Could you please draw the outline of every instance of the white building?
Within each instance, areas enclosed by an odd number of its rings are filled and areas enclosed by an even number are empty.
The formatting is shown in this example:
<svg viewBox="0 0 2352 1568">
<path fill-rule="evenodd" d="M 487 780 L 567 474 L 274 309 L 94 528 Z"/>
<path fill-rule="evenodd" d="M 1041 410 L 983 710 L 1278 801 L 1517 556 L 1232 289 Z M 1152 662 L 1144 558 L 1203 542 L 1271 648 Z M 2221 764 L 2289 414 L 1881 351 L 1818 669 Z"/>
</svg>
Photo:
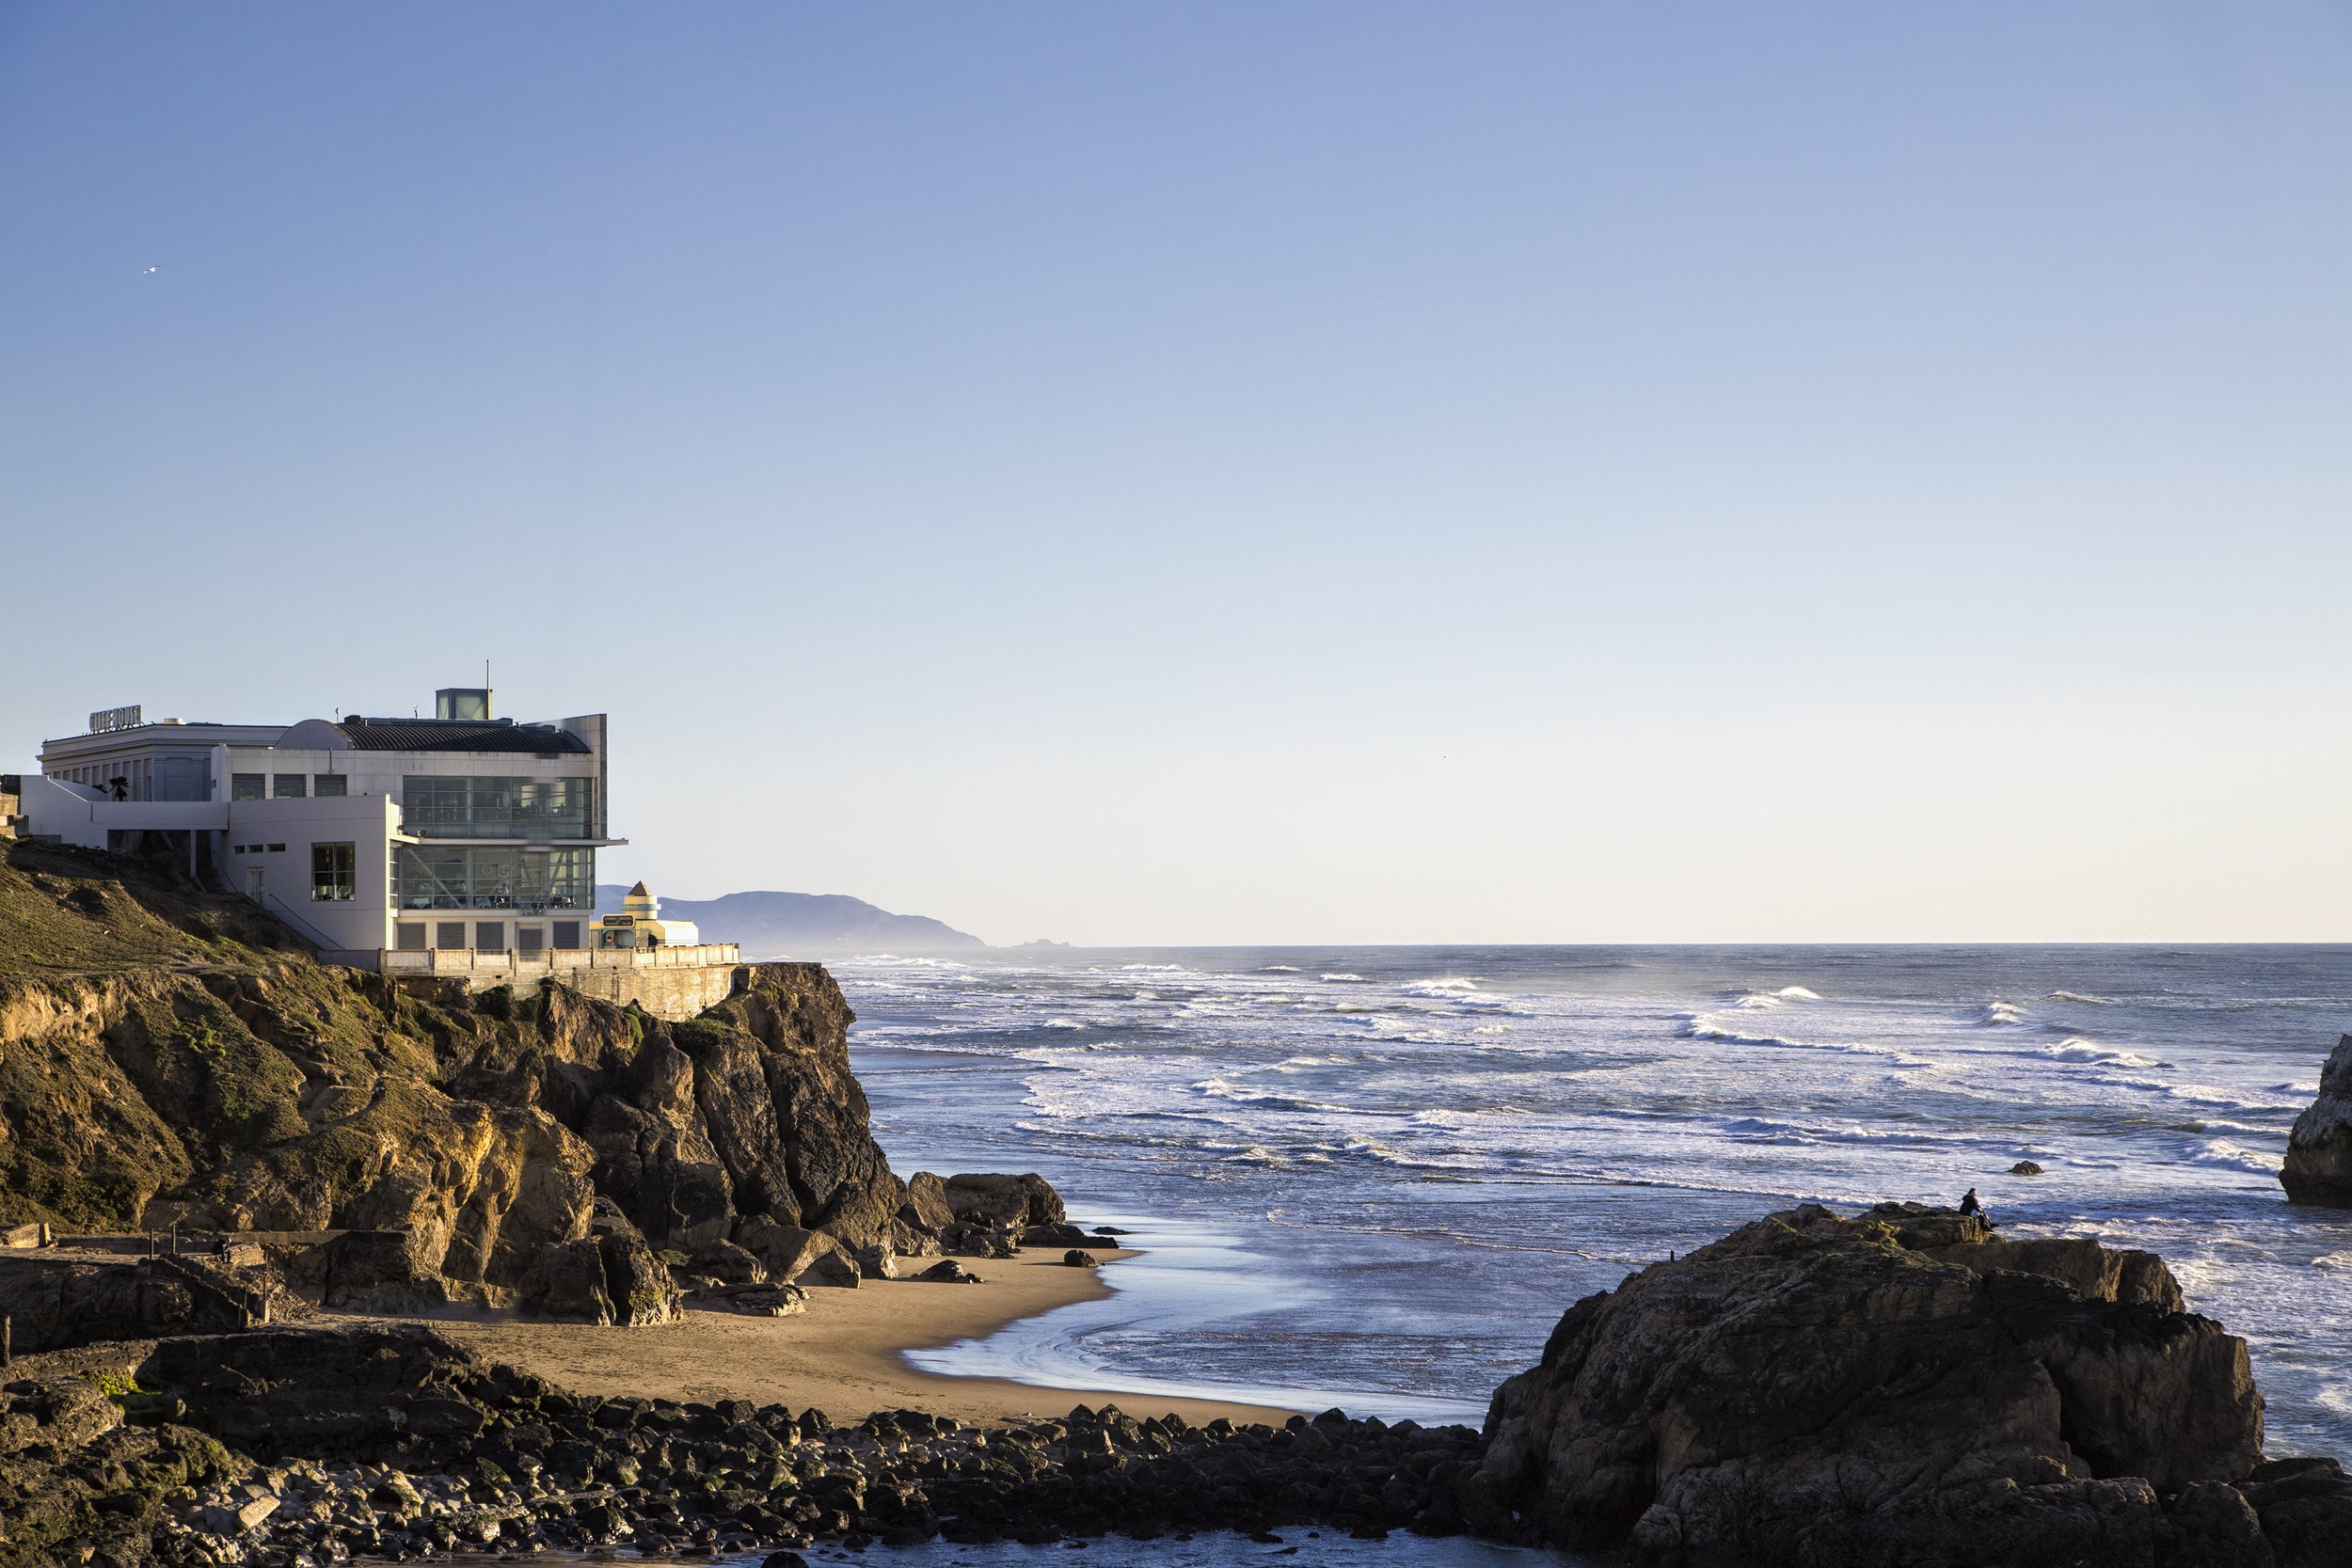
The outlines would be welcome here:
<svg viewBox="0 0 2352 1568">
<path fill-rule="evenodd" d="M 88 734 L 43 743 L 40 776 L 23 779 L 23 833 L 105 850 L 183 853 L 191 875 L 249 897 L 311 941 L 331 960 L 371 969 L 463 975 L 482 986 L 577 970 L 734 964 L 735 948 L 660 941 L 657 920 L 636 939 L 604 934 L 594 922 L 596 850 L 627 842 L 608 835 L 606 719 L 601 713 L 530 724 L 493 717 L 488 689 L 449 689 L 437 693 L 436 717 L 315 719 L 283 726 L 145 721 L 137 706 L 92 713 Z"/>
</svg>

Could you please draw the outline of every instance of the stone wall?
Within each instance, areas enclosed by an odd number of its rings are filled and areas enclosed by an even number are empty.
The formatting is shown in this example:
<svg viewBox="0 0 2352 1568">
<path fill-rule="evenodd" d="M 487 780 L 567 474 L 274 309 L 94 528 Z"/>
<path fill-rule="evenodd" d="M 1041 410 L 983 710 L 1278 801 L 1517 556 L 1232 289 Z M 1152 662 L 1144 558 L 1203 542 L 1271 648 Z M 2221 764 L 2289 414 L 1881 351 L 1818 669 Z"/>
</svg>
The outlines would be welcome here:
<svg viewBox="0 0 2352 1568">
<path fill-rule="evenodd" d="M 548 978 L 580 994 L 624 1007 L 633 1002 L 647 1013 L 672 1022 L 691 1019 L 739 991 L 745 983 L 746 967 L 733 962 L 694 965 L 635 966 L 605 965 L 554 970 L 526 965 L 480 967 L 469 970 L 443 970 L 429 979 L 397 974 L 399 981 L 425 995 L 453 980 L 474 994 L 502 987 L 510 988 L 517 1000 L 533 996 Z"/>
</svg>

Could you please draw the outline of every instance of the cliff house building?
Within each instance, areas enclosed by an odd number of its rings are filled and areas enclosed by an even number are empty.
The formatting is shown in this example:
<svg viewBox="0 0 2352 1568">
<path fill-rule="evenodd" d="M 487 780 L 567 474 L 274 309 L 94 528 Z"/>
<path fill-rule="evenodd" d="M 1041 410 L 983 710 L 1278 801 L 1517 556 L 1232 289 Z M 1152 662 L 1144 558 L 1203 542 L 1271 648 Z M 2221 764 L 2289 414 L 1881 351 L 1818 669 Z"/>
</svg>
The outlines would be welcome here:
<svg viewBox="0 0 2352 1568">
<path fill-rule="evenodd" d="M 87 733 L 42 744 L 39 774 L 21 779 L 21 833 L 114 852 L 182 855 L 199 882 L 248 897 L 312 942 L 325 959 L 364 969 L 532 990 L 545 977 L 670 1016 L 686 1016 L 726 995 L 739 954 L 733 944 L 701 944 L 691 924 L 660 922 L 641 882 L 622 921 L 604 927 L 594 914 L 596 850 L 628 842 L 609 834 L 607 720 L 601 713 L 532 723 L 494 717 L 487 687 L 440 689 L 433 719 L 350 717 L 267 726 L 145 720 L 138 706 L 93 712 Z"/>
</svg>

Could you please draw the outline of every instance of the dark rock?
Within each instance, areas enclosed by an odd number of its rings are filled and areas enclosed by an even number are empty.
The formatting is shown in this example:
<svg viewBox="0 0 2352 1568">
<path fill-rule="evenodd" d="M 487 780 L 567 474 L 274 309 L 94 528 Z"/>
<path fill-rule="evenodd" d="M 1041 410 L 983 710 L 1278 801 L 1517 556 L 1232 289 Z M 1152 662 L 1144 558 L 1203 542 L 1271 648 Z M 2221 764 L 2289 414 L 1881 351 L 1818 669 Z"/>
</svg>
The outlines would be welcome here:
<svg viewBox="0 0 2352 1568">
<path fill-rule="evenodd" d="M 2031 1160 L 2020 1160 L 2010 1168 L 2009 1174 L 2021 1177 L 2030 1177 L 2044 1174 L 2043 1167 Z"/>
<path fill-rule="evenodd" d="M 2352 1209 L 2352 1034 L 2340 1040 L 2325 1064 L 2316 1099 L 2294 1122 L 2280 1179 L 2291 1202 Z"/>
<path fill-rule="evenodd" d="M 948 1204 L 945 1181 L 930 1172 L 917 1172 L 908 1180 L 898 1216 L 913 1228 L 935 1233 L 955 1223 L 956 1215 Z"/>
<path fill-rule="evenodd" d="M 765 1264 L 750 1251 L 731 1242 L 720 1242 L 698 1250 L 689 1259 L 688 1268 L 695 1274 L 708 1276 L 729 1285 L 762 1284 L 769 1278 Z"/>
<path fill-rule="evenodd" d="M 1061 1197 L 1041 1177 L 1032 1173 L 1024 1175 L 990 1174 L 965 1174 L 949 1177 L 945 1183 L 945 1198 L 956 1219 L 998 1227 L 1056 1226 L 1068 1219 Z"/>
<path fill-rule="evenodd" d="M 863 1277 L 868 1279 L 893 1279 L 898 1277 L 896 1254 L 887 1243 L 877 1243 L 854 1249 L 852 1254 L 856 1267 Z"/>
<path fill-rule="evenodd" d="M 1487 1418 L 1488 1450 L 1460 1485 L 1464 1516 L 1480 1532 L 1577 1548 L 1629 1549 L 1635 1563 L 1773 1562 L 2015 1565 L 2067 1561 L 2151 1565 L 2156 1539 L 2224 1544 L 2243 1534 L 2243 1515 L 2217 1493 L 2189 1490 L 2243 1477 L 2260 1459 L 2262 1408 L 2239 1338 L 2177 1308 L 2178 1291 L 2159 1260 L 2107 1262 L 2091 1243 L 1997 1243 L 1974 1216 L 1895 1204 L 1850 1220 L 1812 1204 L 1768 1218 L 1576 1305 L 1556 1327 L 1538 1368 L 1502 1385 Z M 2177 1493 L 2169 1514 L 2157 1489 Z"/>
<path fill-rule="evenodd" d="M 981 1283 L 980 1278 L 957 1259 L 949 1259 L 923 1271 L 917 1277 L 924 1281 L 959 1283 Z"/>
<path fill-rule="evenodd" d="M 1098 1260 L 1090 1254 L 1082 1250 L 1074 1249 L 1065 1252 L 1061 1261 L 1068 1266 L 1091 1268 L 1098 1266 Z"/>
<path fill-rule="evenodd" d="M 592 1323 L 634 1326 L 675 1322 L 679 1316 L 679 1292 L 672 1275 L 641 1237 L 626 1231 L 612 1231 L 543 1247 L 519 1286 L 519 1306 L 533 1315 Z"/>
</svg>

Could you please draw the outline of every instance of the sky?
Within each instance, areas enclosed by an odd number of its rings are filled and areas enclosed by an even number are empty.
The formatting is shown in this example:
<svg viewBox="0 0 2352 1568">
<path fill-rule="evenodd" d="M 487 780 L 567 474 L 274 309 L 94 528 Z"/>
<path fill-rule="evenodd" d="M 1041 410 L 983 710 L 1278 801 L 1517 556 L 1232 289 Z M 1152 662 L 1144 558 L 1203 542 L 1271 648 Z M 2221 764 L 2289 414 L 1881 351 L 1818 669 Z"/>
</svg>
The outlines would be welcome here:
<svg viewBox="0 0 2352 1568">
<path fill-rule="evenodd" d="M 0 5 L 0 755 L 19 768 L 99 706 L 240 722 L 410 710 L 490 665 L 504 715 L 612 714 L 613 831 L 598 876 L 691 898 L 755 887 L 852 895 L 1009 942 L 2352 941 L 2352 10 L 2342 5 L 1286 4 Z"/>
</svg>

